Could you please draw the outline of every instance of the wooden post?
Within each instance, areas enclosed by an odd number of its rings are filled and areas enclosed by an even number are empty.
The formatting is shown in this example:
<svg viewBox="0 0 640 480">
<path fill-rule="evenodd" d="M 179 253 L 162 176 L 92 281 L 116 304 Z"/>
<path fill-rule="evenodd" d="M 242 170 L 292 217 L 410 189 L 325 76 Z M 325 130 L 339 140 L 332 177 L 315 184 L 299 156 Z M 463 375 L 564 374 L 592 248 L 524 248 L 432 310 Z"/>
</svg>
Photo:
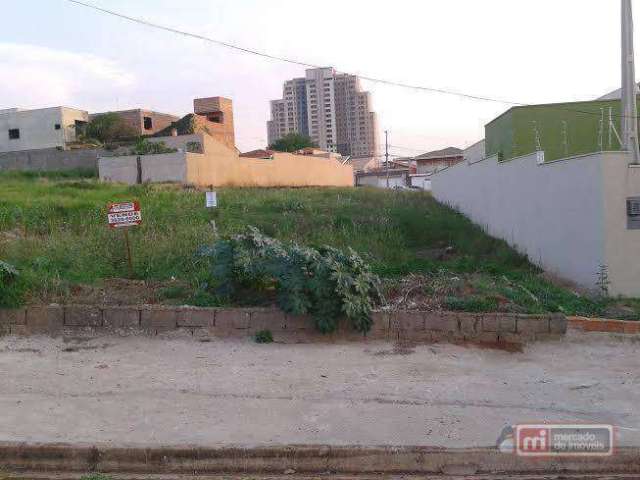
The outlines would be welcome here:
<svg viewBox="0 0 640 480">
<path fill-rule="evenodd" d="M 128 265 L 129 271 L 129 275 L 130 279 L 133 279 L 134 275 L 133 269 L 132 258 L 131 250 L 130 245 L 128 234 L 128 228 L 124 227 L 123 230 L 125 242 L 127 253 Z"/>
</svg>

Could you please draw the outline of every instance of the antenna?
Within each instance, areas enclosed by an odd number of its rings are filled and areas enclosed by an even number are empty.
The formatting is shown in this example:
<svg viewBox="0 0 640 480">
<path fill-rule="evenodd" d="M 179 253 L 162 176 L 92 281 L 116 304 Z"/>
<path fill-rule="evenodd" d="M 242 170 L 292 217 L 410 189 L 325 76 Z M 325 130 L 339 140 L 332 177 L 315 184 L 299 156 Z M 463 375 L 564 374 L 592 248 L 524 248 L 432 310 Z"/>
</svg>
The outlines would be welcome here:
<svg viewBox="0 0 640 480">
<path fill-rule="evenodd" d="M 564 152 L 564 156 L 567 157 L 569 156 L 568 133 L 568 127 L 567 123 L 564 119 L 562 122 L 562 133 Z"/>
<path fill-rule="evenodd" d="M 604 150 L 603 146 L 604 126 L 604 108 L 600 108 L 601 112 L 601 117 L 599 121 L 598 138 L 598 144 L 600 151 Z"/>
<path fill-rule="evenodd" d="M 615 136 L 618 141 L 619 144 L 622 148 L 622 141 L 618 133 L 614 123 L 613 120 L 613 114 L 612 112 L 613 108 L 609 106 L 609 140 L 608 138 L 609 146 L 609 150 L 612 150 L 613 147 L 612 142 L 612 133 L 616 135 Z"/>
</svg>

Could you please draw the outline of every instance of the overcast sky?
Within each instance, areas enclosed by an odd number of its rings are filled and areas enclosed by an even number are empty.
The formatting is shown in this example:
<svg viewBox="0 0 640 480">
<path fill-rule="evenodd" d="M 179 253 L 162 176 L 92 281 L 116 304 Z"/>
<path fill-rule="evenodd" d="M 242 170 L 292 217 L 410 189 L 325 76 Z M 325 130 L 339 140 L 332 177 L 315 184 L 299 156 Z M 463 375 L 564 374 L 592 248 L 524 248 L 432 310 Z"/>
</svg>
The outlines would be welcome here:
<svg viewBox="0 0 640 480">
<path fill-rule="evenodd" d="M 85 0 L 90 3 L 150 21 L 278 55 L 386 79 L 529 103 L 592 99 L 620 86 L 620 0 L 382 0 Z M 234 100 L 237 142 L 241 151 L 264 146 L 270 99 L 280 98 L 284 80 L 304 75 L 304 68 L 227 50 L 204 42 L 134 24 L 60 0 L 22 0 L 4 4 L 0 37 L 0 108 L 18 107 L 27 108 L 64 105 L 95 111 L 141 107 L 181 115 L 191 112 L 193 97 L 223 95 Z M 484 125 L 509 105 L 474 101 L 363 82 L 372 93 L 381 129 L 389 129 L 393 153 L 408 154 L 452 145 L 465 147 L 482 138 Z M 640 19 L 640 3 L 635 2 L 636 15 Z"/>
</svg>

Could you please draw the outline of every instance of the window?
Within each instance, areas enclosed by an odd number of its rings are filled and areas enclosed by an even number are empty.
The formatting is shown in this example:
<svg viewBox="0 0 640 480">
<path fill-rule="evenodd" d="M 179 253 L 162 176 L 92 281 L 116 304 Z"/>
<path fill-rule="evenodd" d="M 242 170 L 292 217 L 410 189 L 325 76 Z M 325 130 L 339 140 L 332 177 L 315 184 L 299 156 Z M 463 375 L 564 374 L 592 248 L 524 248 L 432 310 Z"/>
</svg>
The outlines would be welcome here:
<svg viewBox="0 0 640 480">
<path fill-rule="evenodd" d="M 144 117 L 143 120 L 144 129 L 146 130 L 150 130 L 153 128 L 153 124 L 152 119 L 151 117 Z"/>
<path fill-rule="evenodd" d="M 8 132 L 9 138 L 10 140 L 19 139 L 20 137 L 20 133 L 19 129 L 9 129 Z"/>
<path fill-rule="evenodd" d="M 59 130 L 61 129 L 61 125 L 59 124 L 55 124 L 54 127 L 55 130 Z"/>
</svg>

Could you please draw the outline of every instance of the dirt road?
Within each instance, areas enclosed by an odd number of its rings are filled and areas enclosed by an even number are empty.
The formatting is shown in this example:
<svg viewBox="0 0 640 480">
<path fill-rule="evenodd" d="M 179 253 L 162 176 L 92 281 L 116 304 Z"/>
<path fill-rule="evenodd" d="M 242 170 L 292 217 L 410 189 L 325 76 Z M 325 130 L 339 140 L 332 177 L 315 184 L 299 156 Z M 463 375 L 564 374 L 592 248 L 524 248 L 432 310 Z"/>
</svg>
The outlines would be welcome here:
<svg viewBox="0 0 640 480">
<path fill-rule="evenodd" d="M 0 338 L 0 442 L 88 442 L 109 445 L 237 445 L 250 446 L 296 444 L 358 445 L 420 445 L 454 447 L 493 446 L 504 426 L 520 422 L 610 423 L 619 426 L 621 445 L 640 445 L 640 342 L 574 333 L 563 341 L 532 345 L 521 354 L 445 345 L 421 346 L 409 351 L 395 351 L 391 344 L 305 345 L 257 345 L 247 341 L 201 342 L 192 338 L 103 338 L 83 341 L 41 338 Z"/>
</svg>

